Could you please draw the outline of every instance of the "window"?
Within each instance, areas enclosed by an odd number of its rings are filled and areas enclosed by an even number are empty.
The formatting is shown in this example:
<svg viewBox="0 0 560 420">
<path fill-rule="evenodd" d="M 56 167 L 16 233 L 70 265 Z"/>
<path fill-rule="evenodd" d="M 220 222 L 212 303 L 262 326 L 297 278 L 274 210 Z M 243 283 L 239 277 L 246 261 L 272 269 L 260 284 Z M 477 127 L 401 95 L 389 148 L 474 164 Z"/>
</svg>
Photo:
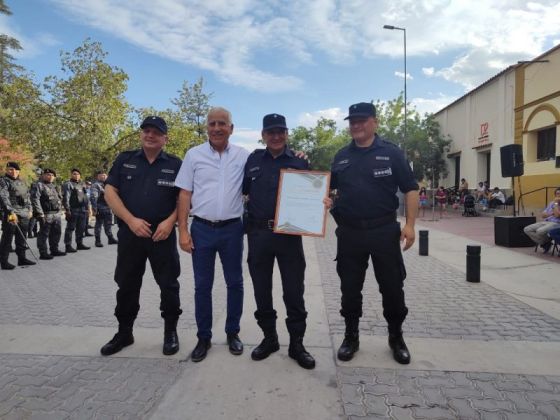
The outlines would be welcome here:
<svg viewBox="0 0 560 420">
<path fill-rule="evenodd" d="M 555 159 L 556 151 L 556 127 L 552 127 L 538 131 L 537 142 L 537 161 L 544 161 L 548 160 Z"/>
</svg>

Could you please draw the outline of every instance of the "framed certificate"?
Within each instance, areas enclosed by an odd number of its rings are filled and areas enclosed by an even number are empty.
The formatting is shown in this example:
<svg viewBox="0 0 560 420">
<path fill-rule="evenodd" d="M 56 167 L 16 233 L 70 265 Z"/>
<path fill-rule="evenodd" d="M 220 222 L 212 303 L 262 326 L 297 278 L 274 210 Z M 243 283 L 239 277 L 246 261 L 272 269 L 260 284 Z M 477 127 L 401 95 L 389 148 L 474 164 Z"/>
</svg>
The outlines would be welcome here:
<svg viewBox="0 0 560 420">
<path fill-rule="evenodd" d="M 281 169 L 274 225 L 274 232 L 286 234 L 312 236 L 324 237 L 325 231 L 327 210 L 322 200 L 329 195 L 330 172 L 294 170 L 290 169 Z"/>
</svg>

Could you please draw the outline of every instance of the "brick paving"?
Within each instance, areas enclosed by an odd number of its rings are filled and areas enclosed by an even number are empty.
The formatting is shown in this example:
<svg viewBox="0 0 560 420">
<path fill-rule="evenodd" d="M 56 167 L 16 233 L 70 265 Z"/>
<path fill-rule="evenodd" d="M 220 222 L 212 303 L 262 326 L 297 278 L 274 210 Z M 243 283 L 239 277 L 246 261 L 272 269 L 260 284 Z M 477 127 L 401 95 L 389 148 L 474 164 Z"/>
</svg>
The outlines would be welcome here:
<svg viewBox="0 0 560 420">
<path fill-rule="evenodd" d="M 12 354 L 0 354 L 0 419 L 107 419 L 111 418 L 136 419 L 150 418 L 165 394 L 185 369 L 185 363 L 173 359 L 113 358 Z M 345 419 L 560 419 L 560 377 L 554 376 L 402 369 L 394 370 L 364 366 L 351 368 L 337 367 L 336 376 Z M 464 273 L 432 257 L 421 257 L 412 252 L 405 253 L 408 276 L 405 289 L 410 313 L 404 326 L 405 336 L 462 340 L 552 342 L 560 342 L 560 321 L 541 312 L 484 283 L 474 284 L 465 282 Z M 62 257 L 33 267 L 0 272 L 0 324 L 88 327 L 114 327 L 116 323 L 113 315 L 115 286 L 112 280 L 116 247 L 106 247 Z M 340 294 L 334 259 L 336 250 L 332 224 L 328 223 L 327 239 L 313 239 L 317 254 L 330 333 L 341 334 L 345 329 L 339 313 Z M 380 298 L 373 273 L 370 267 L 364 290 L 364 314 L 360 328 L 363 335 L 386 336 L 386 325 L 382 315 Z M 162 328 L 159 312 L 159 293 L 148 265 L 141 297 L 141 307 L 137 325 L 144 328 Z M 189 255 L 182 254 L 181 297 L 184 312 L 179 327 L 194 329 L 192 269 Z M 214 301 L 214 315 L 221 318 L 225 310 L 225 290 L 223 277 L 217 261 Z"/>
</svg>

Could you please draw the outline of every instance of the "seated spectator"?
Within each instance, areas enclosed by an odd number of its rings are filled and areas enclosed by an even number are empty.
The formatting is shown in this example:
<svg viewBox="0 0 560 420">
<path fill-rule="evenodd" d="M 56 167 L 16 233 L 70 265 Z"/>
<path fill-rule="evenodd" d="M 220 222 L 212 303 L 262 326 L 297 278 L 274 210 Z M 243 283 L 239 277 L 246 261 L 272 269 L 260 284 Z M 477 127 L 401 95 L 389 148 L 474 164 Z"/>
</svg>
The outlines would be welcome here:
<svg viewBox="0 0 560 420">
<path fill-rule="evenodd" d="M 438 206 L 440 210 L 440 218 L 445 210 L 446 212 L 447 198 L 447 194 L 443 186 L 440 186 L 437 191 L 435 195 L 436 201 Z"/>
<path fill-rule="evenodd" d="M 488 192 L 486 187 L 483 182 L 479 182 L 478 185 L 476 193 L 476 200 L 480 202 L 480 201 L 486 197 L 487 193 Z"/>
<path fill-rule="evenodd" d="M 492 192 L 489 196 L 489 208 L 496 209 L 499 205 L 503 205 L 505 202 L 505 197 L 502 191 L 497 187 L 495 187 Z"/>
<path fill-rule="evenodd" d="M 425 210 L 428 206 L 428 199 L 427 192 L 425 187 L 421 187 L 420 191 L 419 192 L 419 211 L 422 210 L 422 217 L 424 217 L 425 211 Z"/>
<path fill-rule="evenodd" d="M 545 254 L 548 252 L 552 244 L 552 242 L 548 234 L 552 230 L 560 227 L 560 187 L 555 190 L 555 197 L 543 211 L 542 215 L 543 221 L 526 226 L 524 229 L 525 234 L 531 238 L 535 243 L 543 248 Z"/>
<path fill-rule="evenodd" d="M 553 242 L 556 243 L 557 246 L 560 246 L 560 227 L 557 227 L 548 232 L 548 235 Z M 560 251 L 559 249 L 558 255 L 560 258 Z"/>
</svg>

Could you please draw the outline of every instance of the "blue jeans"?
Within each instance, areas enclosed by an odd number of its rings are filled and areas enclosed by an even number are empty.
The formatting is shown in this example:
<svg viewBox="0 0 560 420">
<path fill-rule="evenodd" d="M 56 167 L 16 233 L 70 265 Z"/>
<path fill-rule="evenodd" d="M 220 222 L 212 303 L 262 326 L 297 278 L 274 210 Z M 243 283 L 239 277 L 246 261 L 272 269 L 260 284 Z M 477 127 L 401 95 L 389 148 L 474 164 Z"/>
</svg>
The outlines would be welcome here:
<svg viewBox="0 0 560 420">
<path fill-rule="evenodd" d="M 243 225 L 241 221 L 232 223 L 222 227 L 212 227 L 201 222 L 194 220 L 191 226 L 191 234 L 194 246 L 192 257 L 195 286 L 195 316 L 198 329 L 197 336 L 201 338 L 210 339 L 212 335 L 212 290 L 214 279 L 216 253 L 218 253 L 222 264 L 227 290 L 227 315 L 225 329 L 226 334 L 235 334 L 239 332 L 243 305 L 243 287 L 242 266 L 243 244 Z"/>
</svg>

